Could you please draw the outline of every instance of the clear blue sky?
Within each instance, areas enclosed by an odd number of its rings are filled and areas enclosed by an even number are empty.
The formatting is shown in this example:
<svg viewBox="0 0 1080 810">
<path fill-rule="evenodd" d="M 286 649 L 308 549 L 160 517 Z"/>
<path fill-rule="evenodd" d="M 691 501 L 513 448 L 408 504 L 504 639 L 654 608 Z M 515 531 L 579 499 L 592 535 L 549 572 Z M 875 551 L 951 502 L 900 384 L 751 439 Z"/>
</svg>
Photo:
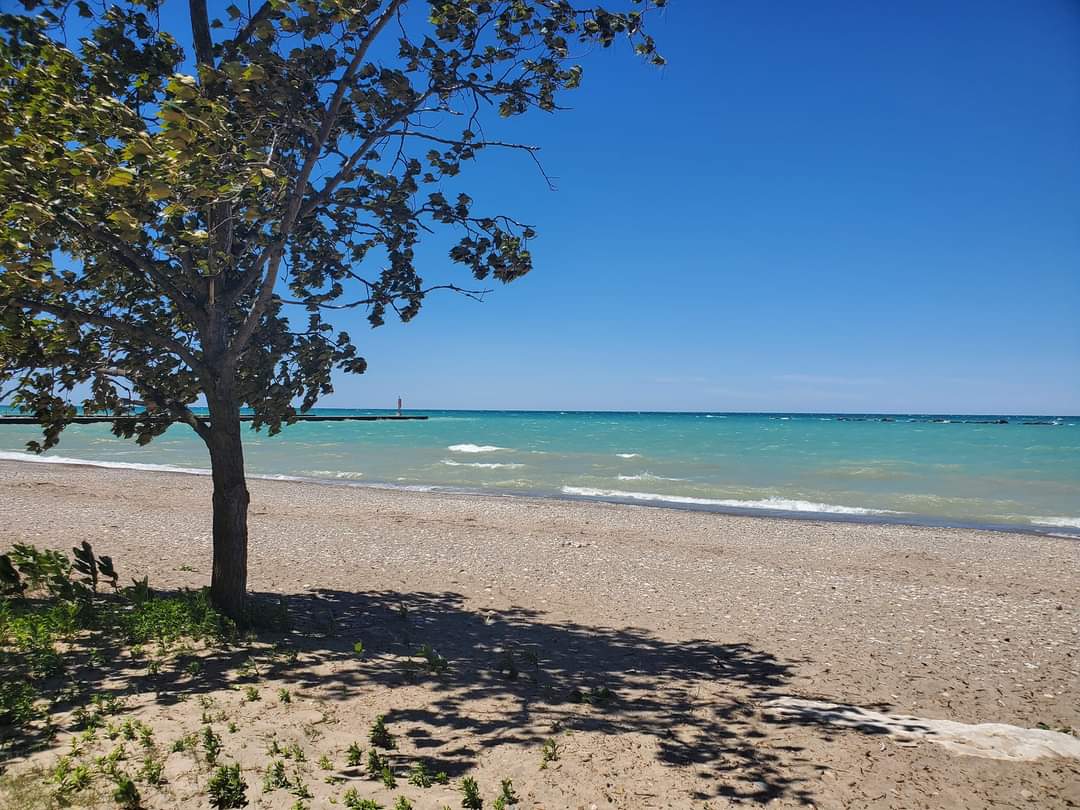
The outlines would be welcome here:
<svg viewBox="0 0 1080 810">
<path fill-rule="evenodd" d="M 408 407 L 658 410 L 883 411 L 1080 414 L 1080 5 L 1074 0 L 926 0 L 902 3 L 672 0 L 651 28 L 669 64 L 662 72 L 642 64 L 625 46 L 587 53 L 583 88 L 564 98 L 571 111 L 491 123 L 487 135 L 542 145 L 542 162 L 559 187 L 552 193 L 526 156 L 488 153 L 444 192 L 468 191 L 479 210 L 509 213 L 538 227 L 534 274 L 498 290 L 482 304 L 447 295 L 430 297 L 417 320 L 369 331 L 361 313 L 346 313 L 335 322 L 352 332 L 371 367 L 362 377 L 341 377 L 327 407 L 388 407 L 401 393 Z M 469 280 L 446 259 L 446 240 L 434 240 L 419 253 L 426 281 Z M 188 47 L 190 32 L 174 32 Z"/>
<path fill-rule="evenodd" d="M 783 410 L 1080 413 L 1080 5 L 1068 0 L 879 3 L 673 0 L 652 28 L 670 64 L 661 72 L 641 65 L 623 49 L 588 54 L 584 87 L 568 98 L 573 111 L 518 120 L 498 131 L 543 146 L 543 164 L 559 180 L 553 194 L 523 156 L 489 156 L 460 179 L 477 203 L 513 212 L 538 227 L 534 274 L 496 291 L 485 303 L 431 297 L 417 320 L 370 331 L 349 322 L 371 367 L 365 376 L 341 380 L 327 406 L 387 406 L 401 393 L 410 407 L 589 409 Z M 445 272 L 442 245 L 425 252 L 425 276 L 441 280 Z"/>
</svg>

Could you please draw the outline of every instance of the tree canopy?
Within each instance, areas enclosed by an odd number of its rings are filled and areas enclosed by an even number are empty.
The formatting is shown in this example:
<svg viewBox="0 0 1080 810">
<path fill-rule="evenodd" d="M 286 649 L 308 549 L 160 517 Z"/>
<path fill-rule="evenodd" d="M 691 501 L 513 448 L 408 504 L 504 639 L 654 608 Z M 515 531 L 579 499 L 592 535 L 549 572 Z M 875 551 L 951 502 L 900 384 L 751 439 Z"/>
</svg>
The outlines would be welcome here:
<svg viewBox="0 0 1080 810">
<path fill-rule="evenodd" d="M 333 370 L 359 374 L 365 367 L 351 336 L 327 322 L 327 310 L 363 307 L 375 327 L 392 312 L 405 321 L 417 315 L 427 292 L 414 251 L 419 240 L 439 226 L 458 232 L 448 261 L 462 265 L 474 280 L 508 282 L 530 271 L 533 229 L 504 214 L 479 211 L 452 180 L 485 149 L 510 148 L 533 154 L 534 147 L 484 139 L 483 117 L 558 110 L 561 93 L 579 86 L 583 71 L 570 61 L 573 48 L 627 37 L 637 52 L 659 65 L 663 61 L 643 28 L 643 13 L 665 2 L 632 0 L 627 12 L 577 8 L 564 0 L 273 0 L 246 10 L 231 4 L 213 15 L 202 0 L 189 1 L 190 32 L 162 29 L 162 1 L 22 0 L 27 13 L 0 15 L 0 330 L 0 379 L 15 387 L 13 402 L 36 413 L 46 428 L 38 450 L 52 445 L 75 408 L 64 393 L 87 383 L 86 410 L 126 413 L 129 392 L 148 408 L 115 425 L 118 433 L 148 441 L 172 420 L 207 430 L 190 406 L 221 383 L 272 432 L 331 389 Z"/>
</svg>

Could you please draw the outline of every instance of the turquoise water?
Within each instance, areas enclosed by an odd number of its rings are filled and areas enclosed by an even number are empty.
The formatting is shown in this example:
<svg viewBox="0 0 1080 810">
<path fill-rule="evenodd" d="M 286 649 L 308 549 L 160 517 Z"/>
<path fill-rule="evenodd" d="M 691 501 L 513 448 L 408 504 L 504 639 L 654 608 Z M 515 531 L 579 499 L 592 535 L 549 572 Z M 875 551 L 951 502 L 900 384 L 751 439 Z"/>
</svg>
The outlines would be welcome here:
<svg viewBox="0 0 1080 810">
<path fill-rule="evenodd" d="M 428 421 L 298 423 L 276 437 L 250 432 L 246 444 L 247 467 L 253 475 L 313 478 L 347 483 L 580 497 L 739 512 L 763 512 L 955 525 L 997 526 L 1080 535 L 1080 417 L 1005 417 L 1007 424 L 986 424 L 999 417 L 931 416 L 854 417 L 823 414 L 725 414 L 430 411 Z M 71 426 L 46 458 L 201 469 L 208 465 L 204 447 L 187 426 L 176 426 L 145 448 L 112 437 L 106 425 Z M 0 457 L 22 456 L 24 443 L 37 435 L 34 426 L 0 425 Z M 380 413 L 321 410 L 316 413 Z"/>
</svg>

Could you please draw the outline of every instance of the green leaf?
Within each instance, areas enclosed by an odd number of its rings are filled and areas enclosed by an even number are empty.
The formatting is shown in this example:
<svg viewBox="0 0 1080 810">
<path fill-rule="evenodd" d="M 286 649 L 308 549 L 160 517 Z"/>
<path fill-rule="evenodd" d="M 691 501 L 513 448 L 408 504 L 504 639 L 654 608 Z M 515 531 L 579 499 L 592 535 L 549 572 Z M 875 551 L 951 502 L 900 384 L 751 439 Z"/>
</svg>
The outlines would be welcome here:
<svg viewBox="0 0 1080 810">
<path fill-rule="evenodd" d="M 127 169 L 117 168 L 113 172 L 105 181 L 105 185 L 114 187 L 131 185 L 135 179 L 135 174 Z"/>
</svg>

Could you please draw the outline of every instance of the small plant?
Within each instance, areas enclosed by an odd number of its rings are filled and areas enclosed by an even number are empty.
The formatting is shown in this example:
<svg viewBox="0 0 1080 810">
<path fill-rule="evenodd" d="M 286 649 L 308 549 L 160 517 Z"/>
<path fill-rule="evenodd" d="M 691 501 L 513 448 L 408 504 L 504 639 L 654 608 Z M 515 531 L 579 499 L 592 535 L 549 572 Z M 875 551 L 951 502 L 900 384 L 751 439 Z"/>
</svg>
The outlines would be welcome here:
<svg viewBox="0 0 1080 810">
<path fill-rule="evenodd" d="M 283 704 L 287 704 L 291 703 L 291 694 L 289 690 L 285 688 L 278 689 L 278 696 L 279 702 Z"/>
<path fill-rule="evenodd" d="M 208 785 L 211 806 L 220 810 L 246 807 L 248 803 L 246 795 L 247 785 L 242 776 L 239 764 L 235 764 L 228 766 L 219 766 L 210 779 Z"/>
<path fill-rule="evenodd" d="M 480 795 L 479 788 L 475 780 L 471 777 L 466 777 L 462 779 L 461 790 L 463 796 L 461 806 L 467 810 L 482 810 L 483 806 L 483 801 Z"/>
<path fill-rule="evenodd" d="M 323 754 L 318 761 L 319 767 L 323 770 L 333 770 L 333 764 L 327 755 Z"/>
<path fill-rule="evenodd" d="M 239 669 L 239 674 L 243 677 L 257 680 L 261 678 L 261 671 L 259 668 L 258 663 L 254 658 L 249 656 L 245 662 Z"/>
<path fill-rule="evenodd" d="M 448 785 L 450 781 L 448 774 L 444 771 L 439 771 L 434 775 L 433 780 L 435 782 L 442 785 Z"/>
<path fill-rule="evenodd" d="M 353 651 L 355 655 L 360 656 L 364 655 L 364 644 L 360 641 L 356 641 L 353 645 Z"/>
<path fill-rule="evenodd" d="M 187 674 L 192 677 L 198 676 L 202 670 L 202 663 L 197 659 L 193 659 L 186 665 L 184 669 Z"/>
<path fill-rule="evenodd" d="M 66 794 L 74 792 L 80 792 L 91 785 L 92 777 L 90 766 L 83 764 L 72 767 L 59 787 L 62 794 Z"/>
<path fill-rule="evenodd" d="M 428 788 L 432 786 L 433 781 L 426 768 L 424 762 L 415 762 L 410 771 L 408 777 L 408 782 L 413 785 L 424 788 Z"/>
<path fill-rule="evenodd" d="M 230 721 L 227 726 L 229 733 L 235 733 L 239 730 L 235 721 Z"/>
<path fill-rule="evenodd" d="M 299 744 L 300 743 L 294 741 L 284 750 L 283 755 L 288 758 L 292 759 L 296 762 L 302 762 L 306 761 L 306 754 Z"/>
<path fill-rule="evenodd" d="M 382 810 L 382 806 L 372 799 L 361 799 L 358 794 L 356 788 L 349 788 L 343 796 L 343 802 L 347 810 Z"/>
<path fill-rule="evenodd" d="M 513 789 L 512 781 L 509 779 L 503 779 L 501 783 L 499 796 L 495 800 L 493 804 L 494 810 L 508 810 L 508 808 L 516 807 L 520 800 Z"/>
<path fill-rule="evenodd" d="M 394 806 L 394 810 L 414 810 L 414 807 L 411 801 L 405 796 L 399 796 L 396 801 Z"/>
<path fill-rule="evenodd" d="M 220 736 L 216 734 L 210 726 L 206 726 L 203 730 L 202 735 L 202 745 L 206 758 L 207 763 L 212 766 L 216 764 L 218 755 L 222 747 Z"/>
<path fill-rule="evenodd" d="M 255 702 L 261 700 L 261 696 L 258 690 L 255 686 L 247 686 L 244 690 L 244 699 L 248 702 Z"/>
<path fill-rule="evenodd" d="M 542 747 L 541 758 L 541 769 L 546 769 L 549 763 L 559 761 L 561 752 L 558 744 L 554 738 L 549 738 L 544 743 Z"/>
<path fill-rule="evenodd" d="M 595 706 L 603 706 L 611 702 L 615 697 L 614 692 L 604 685 L 600 687 L 594 687 L 585 692 L 574 688 L 570 695 L 570 701 L 574 703 L 583 703 Z"/>
<path fill-rule="evenodd" d="M 294 772 L 294 776 L 292 783 L 291 791 L 298 799 L 303 800 L 310 799 L 313 797 L 308 785 L 304 782 L 298 769 Z"/>
<path fill-rule="evenodd" d="M 125 810 L 137 810 L 141 803 L 141 796 L 133 780 L 127 775 L 116 771 L 112 776 L 115 787 L 112 796 L 114 801 Z"/>
<path fill-rule="evenodd" d="M 369 749 L 367 759 L 367 763 L 366 767 L 369 777 L 374 779 L 380 776 L 383 769 L 388 766 L 389 762 L 374 749 Z"/>
<path fill-rule="evenodd" d="M 153 731 L 149 726 L 142 724 L 139 729 L 139 739 L 144 748 L 150 749 L 154 746 L 153 737 Z"/>
<path fill-rule="evenodd" d="M 439 654 L 430 644 L 424 643 L 418 651 L 417 655 L 425 659 L 425 663 L 429 672 L 436 674 L 443 674 L 449 667 L 449 663 L 447 659 Z"/>
<path fill-rule="evenodd" d="M 396 746 L 392 736 L 387 728 L 384 715 L 378 715 L 369 732 L 369 740 L 373 746 L 385 749 L 394 749 Z"/>
<path fill-rule="evenodd" d="M 290 783 L 287 776 L 284 762 L 280 760 L 272 760 L 264 775 L 263 786 L 264 792 L 269 792 L 276 789 L 286 789 L 290 787 Z"/>
<path fill-rule="evenodd" d="M 192 732 L 176 740 L 170 749 L 174 752 L 194 752 L 198 746 L 198 733 Z"/>
<path fill-rule="evenodd" d="M 363 751 L 357 742 L 354 742 L 350 744 L 346 752 L 346 758 L 347 764 L 351 767 L 359 766 L 362 758 Z"/>
<path fill-rule="evenodd" d="M 396 779 L 389 765 L 386 763 L 380 772 L 380 778 L 385 787 L 392 789 L 396 787 Z"/>
<path fill-rule="evenodd" d="M 143 781 L 150 785 L 156 786 L 160 786 L 164 781 L 163 777 L 164 763 L 156 758 L 148 755 L 144 759 L 142 767 L 138 774 Z"/>
</svg>

